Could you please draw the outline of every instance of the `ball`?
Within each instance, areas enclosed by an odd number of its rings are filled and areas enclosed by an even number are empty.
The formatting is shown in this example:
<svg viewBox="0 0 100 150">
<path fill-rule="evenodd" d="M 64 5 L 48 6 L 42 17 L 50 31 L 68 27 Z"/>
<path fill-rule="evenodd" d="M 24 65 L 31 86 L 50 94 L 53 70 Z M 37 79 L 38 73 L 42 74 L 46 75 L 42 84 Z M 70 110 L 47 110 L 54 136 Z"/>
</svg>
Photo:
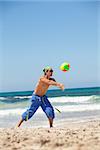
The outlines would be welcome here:
<svg viewBox="0 0 100 150">
<path fill-rule="evenodd" d="M 69 70 L 70 68 L 70 64 L 66 62 L 65 62 L 61 64 L 60 69 L 65 72 Z"/>
</svg>

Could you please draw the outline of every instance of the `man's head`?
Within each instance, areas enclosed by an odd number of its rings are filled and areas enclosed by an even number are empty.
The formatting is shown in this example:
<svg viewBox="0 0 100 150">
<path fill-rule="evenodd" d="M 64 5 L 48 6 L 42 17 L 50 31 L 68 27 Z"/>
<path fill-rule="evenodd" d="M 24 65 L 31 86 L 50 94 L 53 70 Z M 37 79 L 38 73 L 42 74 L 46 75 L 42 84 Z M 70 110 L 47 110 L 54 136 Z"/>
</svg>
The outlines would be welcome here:
<svg viewBox="0 0 100 150">
<path fill-rule="evenodd" d="M 52 76 L 53 70 L 51 67 L 48 66 L 43 69 L 44 74 L 48 76 Z"/>
</svg>

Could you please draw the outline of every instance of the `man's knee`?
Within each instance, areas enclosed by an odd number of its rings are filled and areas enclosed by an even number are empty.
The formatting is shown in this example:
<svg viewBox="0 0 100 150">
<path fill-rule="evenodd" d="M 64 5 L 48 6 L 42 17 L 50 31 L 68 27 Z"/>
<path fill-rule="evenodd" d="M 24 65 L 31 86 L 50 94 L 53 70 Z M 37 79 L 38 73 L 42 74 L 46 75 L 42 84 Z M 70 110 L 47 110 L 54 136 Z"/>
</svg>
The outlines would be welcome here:
<svg viewBox="0 0 100 150">
<path fill-rule="evenodd" d="M 34 114 L 35 112 L 31 110 L 32 111 L 28 110 L 22 114 L 22 119 L 26 121 L 30 119 Z"/>
<path fill-rule="evenodd" d="M 51 107 L 47 107 L 45 111 L 46 114 L 48 118 L 54 119 L 55 118 L 55 114 L 53 109 Z"/>
</svg>

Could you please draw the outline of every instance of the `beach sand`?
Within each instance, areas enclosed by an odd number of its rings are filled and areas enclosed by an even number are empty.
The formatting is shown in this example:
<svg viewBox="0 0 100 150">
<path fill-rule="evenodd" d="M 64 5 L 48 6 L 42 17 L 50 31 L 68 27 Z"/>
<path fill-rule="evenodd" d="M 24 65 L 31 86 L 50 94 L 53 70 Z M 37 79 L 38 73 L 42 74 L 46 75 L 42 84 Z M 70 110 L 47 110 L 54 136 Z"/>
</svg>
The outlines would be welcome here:
<svg viewBox="0 0 100 150">
<path fill-rule="evenodd" d="M 22 128 L 24 127 L 16 128 L 0 128 L 0 149 L 3 150 L 100 150 L 100 120 L 94 120 L 90 121 L 73 123 L 65 123 L 59 127 L 48 128 L 43 127 L 39 128 Z"/>
</svg>

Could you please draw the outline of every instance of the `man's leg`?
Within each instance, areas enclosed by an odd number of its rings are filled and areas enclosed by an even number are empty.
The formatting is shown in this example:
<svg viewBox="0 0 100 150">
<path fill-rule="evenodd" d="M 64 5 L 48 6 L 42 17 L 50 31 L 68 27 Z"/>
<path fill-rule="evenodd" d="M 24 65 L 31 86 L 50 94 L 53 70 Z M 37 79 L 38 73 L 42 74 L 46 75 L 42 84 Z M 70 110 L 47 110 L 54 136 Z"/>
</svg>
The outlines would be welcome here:
<svg viewBox="0 0 100 150">
<path fill-rule="evenodd" d="M 24 120 L 25 121 L 26 121 L 30 119 L 34 114 L 38 108 L 39 106 L 39 101 L 37 100 L 33 100 L 31 105 L 29 109 L 27 111 L 22 114 L 22 119 L 19 121 L 18 126 L 19 127 L 20 127 Z"/>
<path fill-rule="evenodd" d="M 48 118 L 50 127 L 53 127 L 53 120 L 55 116 L 54 111 L 54 110 L 51 104 L 47 98 L 45 98 L 42 102 L 41 106 L 47 117 Z"/>
<path fill-rule="evenodd" d="M 17 126 L 20 127 L 24 120 L 22 119 L 21 119 L 18 124 Z"/>
<path fill-rule="evenodd" d="M 53 127 L 53 119 L 52 118 L 48 118 L 49 122 L 50 128 Z"/>
</svg>

